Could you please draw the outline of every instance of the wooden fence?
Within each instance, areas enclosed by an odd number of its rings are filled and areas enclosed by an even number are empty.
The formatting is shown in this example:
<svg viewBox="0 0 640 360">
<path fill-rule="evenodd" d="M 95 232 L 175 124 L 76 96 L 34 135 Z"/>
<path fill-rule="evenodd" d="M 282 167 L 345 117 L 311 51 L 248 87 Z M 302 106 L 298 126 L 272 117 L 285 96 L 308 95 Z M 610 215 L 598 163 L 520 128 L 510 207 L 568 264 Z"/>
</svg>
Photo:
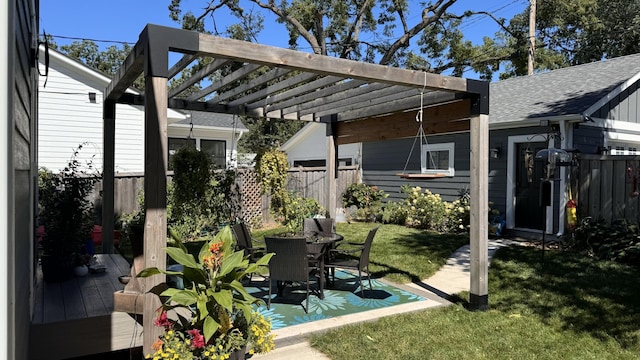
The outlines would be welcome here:
<svg viewBox="0 0 640 360">
<path fill-rule="evenodd" d="M 254 221 L 259 219 L 263 222 L 270 222 L 269 211 L 269 199 L 261 194 L 260 186 L 255 173 L 252 169 L 239 169 L 237 181 L 243 202 L 242 217 L 248 221 Z M 297 168 L 289 171 L 288 189 L 298 192 L 300 196 L 313 198 L 326 208 L 325 184 L 326 174 L 324 167 L 319 168 Z M 116 174 L 114 185 L 114 210 L 116 217 L 123 214 L 132 212 L 138 208 L 138 199 L 143 189 L 143 174 L 139 173 Z M 357 166 L 340 167 L 338 171 L 337 187 L 338 207 L 341 203 L 339 198 L 349 184 L 359 181 Z M 95 187 L 91 196 L 100 220 L 101 217 L 101 202 L 102 184 L 100 180 Z"/>
<path fill-rule="evenodd" d="M 316 199 L 325 209 L 328 207 L 326 192 L 326 172 L 325 167 L 298 167 L 289 169 L 287 189 L 299 193 L 301 197 L 312 198 Z M 343 166 L 338 168 L 336 183 L 336 192 L 337 206 L 341 208 L 341 197 L 346 188 L 351 184 L 360 182 L 358 166 Z"/>
<path fill-rule="evenodd" d="M 574 174 L 577 178 L 577 198 L 576 196 L 578 214 L 582 217 L 590 216 L 595 219 L 603 219 L 608 222 L 618 219 L 624 219 L 636 223 L 640 223 L 640 156 L 600 155 L 579 155 L 579 166 L 574 170 Z"/>
</svg>

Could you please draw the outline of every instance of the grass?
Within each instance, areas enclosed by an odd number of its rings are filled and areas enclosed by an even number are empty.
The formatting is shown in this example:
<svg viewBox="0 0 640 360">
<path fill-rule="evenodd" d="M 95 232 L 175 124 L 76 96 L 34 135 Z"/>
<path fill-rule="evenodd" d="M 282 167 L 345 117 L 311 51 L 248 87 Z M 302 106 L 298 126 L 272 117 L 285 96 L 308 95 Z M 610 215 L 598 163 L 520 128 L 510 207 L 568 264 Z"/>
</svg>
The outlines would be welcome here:
<svg viewBox="0 0 640 360">
<path fill-rule="evenodd" d="M 640 269 L 557 251 L 546 251 L 543 268 L 541 252 L 533 248 L 511 247 L 500 250 L 493 259 L 489 273 L 489 294 L 490 310 L 483 312 L 467 311 L 468 292 L 461 294 L 459 302 L 452 306 L 380 319 L 374 322 L 352 325 L 310 337 L 311 344 L 334 360 L 347 359 L 493 359 L 637 359 L 640 355 Z M 419 256 L 424 249 L 415 252 Z M 412 247 L 405 249 L 409 254 Z"/>
</svg>

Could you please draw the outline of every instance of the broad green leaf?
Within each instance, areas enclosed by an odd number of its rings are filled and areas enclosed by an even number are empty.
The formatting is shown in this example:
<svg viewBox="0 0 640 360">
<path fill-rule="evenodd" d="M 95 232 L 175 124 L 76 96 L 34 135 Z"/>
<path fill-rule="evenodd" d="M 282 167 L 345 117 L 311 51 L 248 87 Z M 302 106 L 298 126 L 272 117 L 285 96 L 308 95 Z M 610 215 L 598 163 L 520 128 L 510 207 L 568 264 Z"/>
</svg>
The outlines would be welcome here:
<svg viewBox="0 0 640 360">
<path fill-rule="evenodd" d="M 245 299 L 249 301 L 253 301 L 254 297 L 248 293 L 243 285 L 238 281 L 233 280 L 235 281 L 229 282 L 229 286 L 236 291 Z"/>
<path fill-rule="evenodd" d="M 135 276 L 138 277 L 148 277 L 154 275 L 160 274 L 162 273 L 159 269 L 155 267 L 150 267 L 152 268 L 148 268 L 144 269 Z"/>
<path fill-rule="evenodd" d="M 205 294 L 205 296 L 201 296 L 199 297 L 196 305 L 200 315 L 199 314 L 201 320 L 202 319 L 209 315 L 209 311 L 207 307 L 208 303 L 208 298 Z"/>
<path fill-rule="evenodd" d="M 223 261 L 221 266 L 219 275 L 224 276 L 228 274 L 235 269 L 240 266 L 244 255 L 242 251 L 237 251 L 239 252 L 234 252 L 231 256 L 225 257 L 224 261 Z"/>
<path fill-rule="evenodd" d="M 267 253 L 254 263 L 260 266 L 268 265 L 268 264 L 271 259 L 275 254 L 273 253 Z"/>
<path fill-rule="evenodd" d="M 182 305 L 186 306 L 190 306 L 197 302 L 197 296 L 195 292 L 191 290 L 179 290 L 170 296 L 170 300 Z"/>
<path fill-rule="evenodd" d="M 189 282 L 190 283 L 194 282 L 198 284 L 206 284 L 207 282 L 207 276 L 206 271 L 200 268 L 195 268 L 185 267 L 183 271 L 184 275 L 185 282 Z"/>
<path fill-rule="evenodd" d="M 178 248 L 165 248 L 165 250 L 170 257 L 177 262 L 182 265 L 188 267 L 195 268 L 199 268 L 202 266 L 197 263 L 192 255 Z"/>
<path fill-rule="evenodd" d="M 203 334 L 205 338 L 205 342 L 208 342 L 211 337 L 213 336 L 220 326 L 221 325 L 217 322 L 216 322 L 214 318 L 210 316 L 207 316 L 204 321 L 203 326 Z"/>
<path fill-rule="evenodd" d="M 170 237 L 174 239 L 178 247 L 179 248 L 186 253 L 188 253 L 188 251 L 186 247 L 184 245 L 182 240 L 179 235 L 175 230 L 173 227 L 169 227 L 169 231 Z"/>
<path fill-rule="evenodd" d="M 231 312 L 232 310 L 232 304 L 233 296 L 231 291 L 227 290 L 222 290 L 218 292 L 212 292 L 211 295 L 219 305 Z"/>
</svg>

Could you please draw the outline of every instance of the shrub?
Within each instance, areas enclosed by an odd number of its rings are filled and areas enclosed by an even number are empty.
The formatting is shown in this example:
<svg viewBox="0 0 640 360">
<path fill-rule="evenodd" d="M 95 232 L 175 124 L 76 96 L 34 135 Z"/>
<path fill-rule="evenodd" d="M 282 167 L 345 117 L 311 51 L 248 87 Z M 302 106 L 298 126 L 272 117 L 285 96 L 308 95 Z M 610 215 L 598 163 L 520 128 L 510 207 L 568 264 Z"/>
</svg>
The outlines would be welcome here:
<svg viewBox="0 0 640 360">
<path fill-rule="evenodd" d="M 355 206 L 358 210 L 356 212 L 356 217 L 365 220 L 371 221 L 375 220 L 376 216 L 382 213 L 381 200 L 389 196 L 382 190 L 378 190 L 377 186 L 372 186 L 362 183 L 355 183 L 348 186 L 342 196 L 343 203 L 345 207 Z"/>
<path fill-rule="evenodd" d="M 404 201 L 408 207 L 407 226 L 424 229 L 428 229 L 438 231 L 442 231 L 446 230 L 446 225 L 447 221 L 446 214 L 446 203 L 441 199 L 439 194 L 434 194 L 426 188 L 423 192 L 420 187 L 411 187 L 404 185 L 400 190 L 407 195 Z"/>
<path fill-rule="evenodd" d="M 385 205 L 382 216 L 382 222 L 384 223 L 401 225 L 405 225 L 408 215 L 408 209 L 403 202 L 394 202 L 390 201 Z"/>
<path fill-rule="evenodd" d="M 609 225 L 603 220 L 594 220 L 591 216 L 581 220 L 573 233 L 562 237 L 561 239 L 565 249 L 578 252 L 583 253 L 601 260 L 610 260 L 634 266 L 639 266 L 640 262 L 640 231 L 637 224 L 631 223 L 624 219 L 615 220 Z"/>
<path fill-rule="evenodd" d="M 292 232 L 301 232 L 303 227 L 304 218 L 310 218 L 318 214 L 324 214 L 325 210 L 319 204 L 315 199 L 311 198 L 300 197 L 297 193 L 288 191 L 283 198 L 284 202 L 282 209 L 278 216 L 279 222 L 286 226 Z"/>
</svg>

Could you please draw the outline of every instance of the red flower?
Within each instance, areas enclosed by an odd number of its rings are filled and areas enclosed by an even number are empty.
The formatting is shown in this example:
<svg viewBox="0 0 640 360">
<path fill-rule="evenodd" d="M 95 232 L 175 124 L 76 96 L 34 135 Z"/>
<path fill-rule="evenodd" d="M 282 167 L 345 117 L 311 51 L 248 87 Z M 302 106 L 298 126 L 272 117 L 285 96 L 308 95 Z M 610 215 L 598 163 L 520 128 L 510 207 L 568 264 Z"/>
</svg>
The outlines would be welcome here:
<svg viewBox="0 0 640 360">
<path fill-rule="evenodd" d="M 154 324 L 156 326 L 163 327 L 166 329 L 168 329 L 172 327 L 172 323 L 171 322 L 168 318 L 167 316 L 167 312 L 163 310 L 164 311 L 161 311 L 159 316 L 155 319 Z"/>
<path fill-rule="evenodd" d="M 205 342 L 202 333 L 201 335 L 198 329 L 193 329 L 188 331 L 189 334 L 192 338 L 192 344 L 194 348 L 202 348 L 205 346 Z"/>
</svg>

